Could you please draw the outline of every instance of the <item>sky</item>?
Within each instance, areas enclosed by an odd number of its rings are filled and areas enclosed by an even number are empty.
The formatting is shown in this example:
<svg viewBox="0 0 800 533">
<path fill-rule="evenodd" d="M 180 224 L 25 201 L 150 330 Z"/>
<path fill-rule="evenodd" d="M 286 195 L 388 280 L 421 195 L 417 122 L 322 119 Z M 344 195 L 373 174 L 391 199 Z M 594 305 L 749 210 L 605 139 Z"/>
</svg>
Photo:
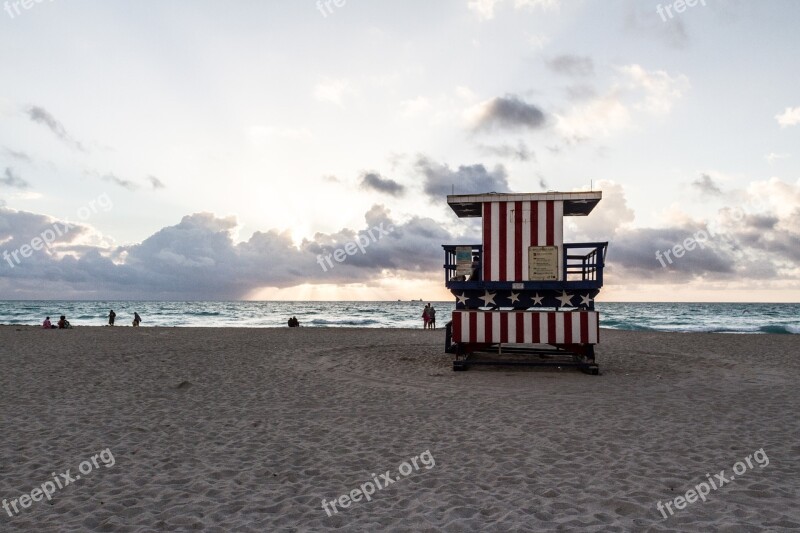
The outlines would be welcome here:
<svg viewBox="0 0 800 533">
<path fill-rule="evenodd" d="M 800 62 L 798 58 L 800 3 L 793 0 L 697 0 L 693 1 L 605 0 L 324 0 L 123 2 L 72 0 L 0 1 L 0 299 L 299 300 L 450 300 L 444 285 L 442 244 L 477 243 L 481 239 L 475 220 L 458 219 L 446 203 L 446 194 L 603 190 L 603 199 L 590 216 L 565 219 L 566 242 L 610 241 L 601 301 L 800 301 Z M 339 249 L 343 261 L 324 261 Z"/>
</svg>

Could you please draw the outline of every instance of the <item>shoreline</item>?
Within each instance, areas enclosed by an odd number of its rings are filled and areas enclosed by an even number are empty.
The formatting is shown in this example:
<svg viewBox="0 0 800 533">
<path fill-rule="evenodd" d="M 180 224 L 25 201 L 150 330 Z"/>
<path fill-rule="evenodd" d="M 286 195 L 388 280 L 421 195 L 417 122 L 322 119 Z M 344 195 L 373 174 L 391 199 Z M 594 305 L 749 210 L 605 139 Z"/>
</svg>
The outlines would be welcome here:
<svg viewBox="0 0 800 533">
<path fill-rule="evenodd" d="M 328 325 L 310 326 L 301 326 L 297 328 L 290 328 L 286 326 L 192 326 L 141 326 L 134 328 L 130 325 L 119 325 L 111 326 L 105 324 L 101 325 L 74 325 L 71 330 L 109 328 L 116 329 L 127 328 L 141 330 L 241 330 L 253 331 L 270 330 L 293 330 L 297 329 L 306 330 L 343 330 L 355 332 L 360 331 L 444 331 L 444 327 L 438 327 L 434 330 L 428 330 L 421 327 L 352 326 L 332 326 Z M 800 333 L 784 332 L 786 333 L 764 332 L 729 331 L 672 331 L 645 329 L 624 329 L 600 327 L 600 332 L 643 333 L 689 335 L 755 336 L 760 337 L 766 336 L 787 337 L 799 336 Z M 0 324 L 0 329 L 7 328 L 23 328 L 33 330 L 44 330 L 41 326 L 26 324 Z"/>
</svg>

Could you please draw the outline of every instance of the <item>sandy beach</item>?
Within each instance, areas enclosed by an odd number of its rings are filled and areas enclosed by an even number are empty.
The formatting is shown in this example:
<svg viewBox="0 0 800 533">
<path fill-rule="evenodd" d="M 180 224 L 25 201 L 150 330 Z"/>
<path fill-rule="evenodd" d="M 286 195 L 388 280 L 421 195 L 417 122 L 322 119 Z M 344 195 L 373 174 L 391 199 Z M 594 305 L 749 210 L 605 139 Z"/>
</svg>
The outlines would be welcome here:
<svg viewBox="0 0 800 533">
<path fill-rule="evenodd" d="M 99 327 L 47 332 L 35 327 L 4 326 L 0 330 L 0 496 L 9 510 L 0 509 L 0 531 L 381 531 L 784 531 L 800 529 L 800 391 L 800 336 L 691 334 L 604 331 L 597 353 L 602 375 L 593 377 L 576 371 L 485 368 L 453 373 L 450 355 L 443 353 L 443 331 L 363 329 L 194 329 Z M 698 500 L 698 486 L 710 486 L 720 472 L 725 480 Z"/>
</svg>

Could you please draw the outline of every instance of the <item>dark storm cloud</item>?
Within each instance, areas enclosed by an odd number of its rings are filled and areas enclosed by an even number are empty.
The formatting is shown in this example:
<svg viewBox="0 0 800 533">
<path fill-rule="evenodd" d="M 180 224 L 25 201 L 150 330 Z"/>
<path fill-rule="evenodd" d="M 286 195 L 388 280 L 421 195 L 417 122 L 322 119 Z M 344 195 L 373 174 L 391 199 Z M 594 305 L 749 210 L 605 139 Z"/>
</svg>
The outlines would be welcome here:
<svg viewBox="0 0 800 533">
<path fill-rule="evenodd" d="M 433 201 L 440 201 L 454 189 L 456 194 L 474 194 L 490 192 L 510 192 L 506 170 L 502 165 L 497 165 L 491 172 L 481 164 L 459 166 L 455 171 L 446 165 L 438 163 L 422 156 L 416 163 L 416 168 L 423 176 L 424 191 Z"/>
<path fill-rule="evenodd" d="M 583 56 L 564 54 L 555 57 L 546 61 L 547 66 L 554 72 L 565 75 L 578 77 L 589 76 L 594 73 L 594 64 L 592 59 L 587 56 Z"/>
<path fill-rule="evenodd" d="M 84 151 L 84 147 L 71 136 L 64 127 L 50 112 L 43 108 L 38 106 L 29 106 L 26 111 L 29 118 L 34 122 L 45 126 L 62 141 L 70 146 L 79 150 Z"/>
<path fill-rule="evenodd" d="M 475 129 L 507 128 L 506 129 L 522 128 L 539 129 L 545 125 L 546 119 L 542 110 L 535 105 L 527 103 L 514 95 L 509 95 L 502 97 L 497 97 L 483 104 L 476 122 Z"/>
<path fill-rule="evenodd" d="M 186 216 L 176 225 L 163 228 L 140 243 L 130 246 L 103 248 L 84 245 L 78 238 L 86 228 L 78 228 L 62 237 L 53 249 L 75 253 L 60 258 L 46 250 L 37 252 L 12 269 L 6 262 L 0 263 L 0 289 L 3 293 L 36 297 L 72 296 L 87 292 L 108 297 L 171 299 L 242 299 L 255 289 L 266 287 L 290 287 L 306 283 L 345 283 L 374 281 L 381 278 L 387 269 L 397 274 L 425 274 L 441 268 L 441 244 L 453 241 L 454 237 L 437 222 L 427 217 L 415 217 L 398 224 L 384 206 L 375 205 L 364 215 L 365 226 L 358 230 L 344 229 L 332 234 L 320 233 L 296 247 L 289 232 L 276 230 L 254 233 L 246 242 L 234 243 L 232 234 L 238 223 L 234 217 L 220 218 L 208 213 L 199 213 Z M 52 225 L 53 221 L 47 217 L 1 208 L 0 213 L 0 239 L 9 250 L 16 249 Z M 359 249 L 341 262 L 333 261 L 333 268 L 328 267 L 323 258 L 339 249 L 351 248 L 358 239 L 368 243 L 363 254 Z"/>
<path fill-rule="evenodd" d="M 712 236 L 707 227 L 699 225 L 695 227 L 678 227 L 658 229 L 647 228 L 619 230 L 613 237 L 613 244 L 609 252 L 609 263 L 619 271 L 623 270 L 634 278 L 655 280 L 686 280 L 709 274 L 719 275 L 733 273 L 735 263 L 726 242 Z M 681 257 L 675 257 L 671 251 L 677 244 L 682 246 L 688 238 L 698 243 L 693 250 L 687 252 Z M 661 260 L 655 252 L 660 252 Z M 668 250 L 670 256 L 664 257 Z"/>
<path fill-rule="evenodd" d="M 374 172 L 363 173 L 361 180 L 361 187 L 364 189 L 373 190 L 382 193 L 397 197 L 402 195 L 405 191 L 405 187 L 392 179 L 383 177 L 379 174 Z"/>
</svg>

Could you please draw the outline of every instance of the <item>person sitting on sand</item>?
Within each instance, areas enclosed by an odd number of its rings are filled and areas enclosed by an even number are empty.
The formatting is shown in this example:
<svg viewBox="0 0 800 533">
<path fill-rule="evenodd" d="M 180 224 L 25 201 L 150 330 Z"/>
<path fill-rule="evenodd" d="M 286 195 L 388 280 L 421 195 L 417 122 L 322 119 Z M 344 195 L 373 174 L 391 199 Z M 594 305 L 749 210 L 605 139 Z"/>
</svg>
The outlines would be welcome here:
<svg viewBox="0 0 800 533">
<path fill-rule="evenodd" d="M 52 325 L 49 315 L 44 321 L 42 325 L 42 328 L 45 329 L 52 329 L 56 327 L 57 326 Z"/>
<path fill-rule="evenodd" d="M 58 322 L 58 329 L 72 329 L 72 327 L 68 320 L 66 319 L 65 315 L 61 315 L 60 318 Z"/>
<path fill-rule="evenodd" d="M 288 320 L 288 326 L 291 327 L 300 327 L 300 325 L 298 319 L 294 316 Z"/>
<path fill-rule="evenodd" d="M 109 326 L 114 326 L 114 325 L 116 314 L 112 309 L 109 314 L 108 319 L 109 320 L 108 322 Z"/>
<path fill-rule="evenodd" d="M 140 316 L 139 317 L 138 312 L 134 312 L 133 327 L 139 327 L 139 325 L 142 320 Z"/>
</svg>

